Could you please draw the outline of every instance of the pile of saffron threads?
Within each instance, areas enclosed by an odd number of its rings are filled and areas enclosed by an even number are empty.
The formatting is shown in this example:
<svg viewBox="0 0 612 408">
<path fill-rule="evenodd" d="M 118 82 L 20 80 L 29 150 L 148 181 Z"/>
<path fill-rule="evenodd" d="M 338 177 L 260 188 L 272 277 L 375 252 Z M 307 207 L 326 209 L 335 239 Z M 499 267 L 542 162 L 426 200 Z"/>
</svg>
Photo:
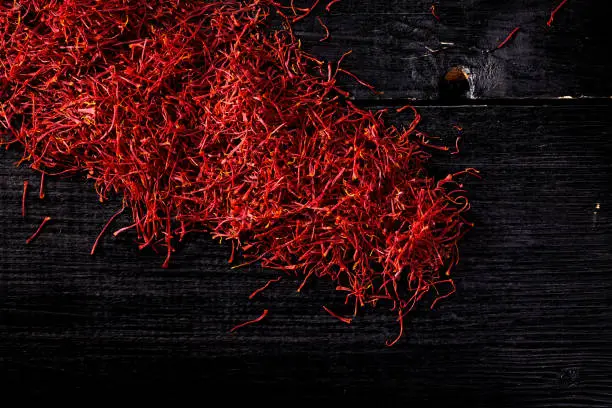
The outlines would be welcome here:
<svg viewBox="0 0 612 408">
<path fill-rule="evenodd" d="M 355 310 L 384 301 L 397 315 L 400 326 L 400 339 L 405 316 L 429 292 L 438 301 L 453 292 L 455 287 L 449 273 L 458 260 L 457 243 L 471 225 L 462 216 L 469 206 L 458 178 L 477 171 L 470 169 L 435 180 L 423 168 L 433 149 L 448 150 L 430 143 L 427 135 L 417 130 L 420 118 L 414 107 L 401 107 L 415 116 L 405 130 L 384 124 L 385 111 L 363 111 L 345 98 L 349 95 L 337 86 L 338 75 L 353 75 L 336 63 L 325 63 L 302 51 L 290 25 L 312 12 L 266 0 L 237 1 L 105 0 L 4 0 L 0 2 L 0 128 L 9 135 L 5 145 L 20 144 L 31 167 L 48 175 L 88 175 L 102 202 L 115 193 L 123 197 L 124 211 L 131 211 L 132 223 L 113 233 L 135 230 L 140 248 L 153 247 L 165 250 L 164 268 L 169 266 L 176 243 L 190 233 L 203 231 L 232 242 L 231 262 L 240 254 L 241 264 L 255 262 L 299 279 L 300 289 L 311 277 L 330 280 Z M 271 19 L 282 20 L 282 28 L 271 30 Z"/>
</svg>

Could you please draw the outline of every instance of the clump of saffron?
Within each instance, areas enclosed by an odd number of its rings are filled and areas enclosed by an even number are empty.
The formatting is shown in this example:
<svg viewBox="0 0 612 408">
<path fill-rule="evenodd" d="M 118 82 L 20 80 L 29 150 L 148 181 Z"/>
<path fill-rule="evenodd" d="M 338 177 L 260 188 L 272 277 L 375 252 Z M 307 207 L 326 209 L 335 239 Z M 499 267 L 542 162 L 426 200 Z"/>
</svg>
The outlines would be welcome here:
<svg viewBox="0 0 612 408">
<path fill-rule="evenodd" d="M 455 289 L 449 274 L 459 259 L 457 243 L 471 226 L 463 216 L 470 206 L 460 179 L 477 171 L 471 168 L 436 180 L 424 169 L 432 150 L 449 150 L 432 142 L 419 128 L 420 116 L 412 105 L 397 110 L 411 112 L 411 122 L 403 129 L 385 124 L 386 111 L 363 110 L 344 97 L 349 94 L 338 86 L 338 78 L 343 75 L 373 89 L 337 62 L 324 62 L 304 52 L 290 27 L 310 14 L 319 1 L 308 8 L 283 7 L 272 0 L 244 1 L 180 2 L 167 0 L 50 2 L 46 0 L 14 0 L 10 7 L 0 7 L 0 127 L 11 135 L 7 143 L 19 143 L 32 167 L 49 175 L 87 174 L 103 202 L 112 194 L 121 195 L 133 223 L 114 232 L 135 231 L 140 249 L 151 246 L 166 249 L 163 267 L 170 267 L 174 242 L 193 232 L 208 230 L 214 238 L 230 240 L 245 264 L 255 262 L 301 280 L 300 290 L 310 278 L 332 280 L 355 310 L 385 302 L 397 315 L 402 336 L 404 317 L 428 294 L 441 299 Z M 280 15 L 284 22 L 282 29 L 269 30 L 271 16 Z M 120 212 L 105 224 L 91 249 L 92 255 L 101 237 Z M 324 309 L 347 324 L 352 319 Z M 439 289 L 450 281 L 452 290 L 445 293 Z"/>
</svg>

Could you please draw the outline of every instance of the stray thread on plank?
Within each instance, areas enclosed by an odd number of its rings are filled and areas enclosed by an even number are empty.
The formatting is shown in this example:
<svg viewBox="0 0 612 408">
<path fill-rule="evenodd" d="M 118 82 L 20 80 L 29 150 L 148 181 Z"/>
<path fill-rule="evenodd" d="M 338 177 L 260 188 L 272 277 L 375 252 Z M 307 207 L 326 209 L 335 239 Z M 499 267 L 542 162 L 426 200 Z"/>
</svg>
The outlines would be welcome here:
<svg viewBox="0 0 612 408">
<path fill-rule="evenodd" d="M 328 11 L 329 13 L 332 6 L 333 5 L 340 2 L 342 0 L 333 0 L 327 4 L 326 9 L 327 13 Z"/>
<path fill-rule="evenodd" d="M 335 313 L 325 306 L 322 306 L 325 311 L 333 317 L 347 324 L 350 324 L 352 321 L 352 319 L 339 315 Z"/>
<path fill-rule="evenodd" d="M 450 153 L 453 155 L 456 155 L 460 153 L 459 144 L 462 139 L 462 133 L 463 129 L 462 127 L 458 125 L 454 125 L 453 127 L 458 133 L 458 137 L 456 138 L 455 145 L 455 151 Z"/>
<path fill-rule="evenodd" d="M 25 219 L 26 213 L 26 200 L 28 185 L 29 184 L 28 180 L 24 180 L 23 185 L 23 190 L 21 203 L 22 205 L 22 217 L 24 217 Z"/>
<path fill-rule="evenodd" d="M 40 186 L 39 189 L 39 199 L 44 199 L 45 197 L 44 185 L 45 177 L 45 172 L 41 172 Z"/>
<path fill-rule="evenodd" d="M 328 28 L 323 22 L 320 17 L 317 17 L 317 20 L 321 26 L 322 26 L 325 31 L 325 36 L 318 41 L 323 42 L 329 39 L 330 37 L 330 32 Z"/>
<path fill-rule="evenodd" d="M 125 209 L 125 207 L 123 207 L 117 212 L 106 222 L 101 231 L 95 240 L 91 250 L 90 255 L 94 255 L 95 250 L 101 238 L 106 231 L 109 226 Z"/>
<path fill-rule="evenodd" d="M 268 313 L 268 309 L 264 309 L 263 313 L 257 318 L 237 325 L 230 330 L 230 332 L 234 332 L 234 331 L 246 326 L 249 325 L 259 322 L 264 319 L 267 315 Z"/>
<path fill-rule="evenodd" d="M 266 289 L 273 283 L 279 282 L 282 278 L 282 276 L 279 277 L 274 279 L 269 280 L 265 285 L 260 288 L 253 291 L 249 297 L 249 299 L 253 299 L 256 295 L 262 292 Z"/>
<path fill-rule="evenodd" d="M 43 228 L 51 219 L 52 218 L 48 216 L 43 219 L 43 220 L 36 231 L 26 240 L 26 244 L 28 244 L 38 237 Z"/>
<path fill-rule="evenodd" d="M 436 20 L 440 21 L 440 17 L 437 15 L 436 10 L 436 5 L 434 4 L 432 4 L 430 8 L 431 12 L 431 13 Z"/>
<path fill-rule="evenodd" d="M 549 19 L 546 26 L 551 27 L 553 21 L 556 14 L 565 4 L 568 0 L 562 0 L 560 4 L 552 11 Z"/>
<path fill-rule="evenodd" d="M 518 31 L 519 31 L 520 27 L 516 27 L 516 28 L 512 30 L 508 36 L 496 47 L 493 51 L 500 49 L 506 45 L 515 35 Z"/>
</svg>

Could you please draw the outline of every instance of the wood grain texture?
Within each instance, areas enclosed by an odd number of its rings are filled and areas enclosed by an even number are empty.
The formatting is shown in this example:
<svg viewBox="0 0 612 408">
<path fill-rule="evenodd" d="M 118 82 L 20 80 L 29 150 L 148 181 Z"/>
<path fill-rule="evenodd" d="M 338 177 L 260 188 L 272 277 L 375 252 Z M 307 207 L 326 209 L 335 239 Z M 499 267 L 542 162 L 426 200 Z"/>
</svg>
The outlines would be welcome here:
<svg viewBox="0 0 612 408">
<path fill-rule="evenodd" d="M 346 60 L 347 67 L 385 94 L 376 97 L 347 78 L 343 84 L 359 99 L 376 99 L 390 101 L 400 98 L 422 100 L 436 100 L 439 96 L 439 81 L 449 68 L 458 65 L 470 69 L 473 88 L 471 96 L 476 99 L 523 98 L 551 99 L 565 96 L 610 98 L 612 94 L 612 81 L 608 80 L 612 66 L 605 50 L 609 49 L 607 36 L 603 34 L 605 13 L 592 2 L 569 1 L 557 14 L 551 27 L 546 26 L 551 10 L 560 2 L 556 0 L 526 0 L 518 2 L 493 0 L 436 1 L 439 22 L 430 13 L 431 0 L 393 0 L 379 1 L 343 0 L 333 6 L 330 14 L 319 13 L 331 32 L 331 39 L 323 43 L 319 42 L 325 31 L 313 17 L 298 25 L 297 32 L 304 42 L 306 49 L 323 58 L 334 60 L 348 50 L 353 50 L 353 55 Z M 521 29 L 512 41 L 496 52 L 490 53 L 517 25 Z"/>
<path fill-rule="evenodd" d="M 295 292 L 298 282 L 283 280 L 250 302 L 247 295 L 277 274 L 254 267 L 232 271 L 227 262 L 231 250 L 206 236 L 192 237 L 174 257 L 172 270 L 160 269 L 165 255 L 138 251 L 129 234 L 115 239 L 106 235 L 95 257 L 88 256 L 93 240 L 120 203 L 99 204 L 90 182 L 48 178 L 46 200 L 36 198 L 37 177 L 27 169 L 14 167 L 19 151 L 0 151 L 0 392 L 24 395 L 65 392 L 93 397 L 121 389 L 153 395 L 175 390 L 195 391 L 203 403 L 216 394 L 228 402 L 245 396 L 254 401 L 378 401 L 429 406 L 466 403 L 473 407 L 611 407 L 612 395 L 612 111 L 607 38 L 601 34 L 605 14 L 591 3 L 568 1 L 549 29 L 545 24 L 556 0 L 527 0 L 516 2 L 465 0 L 437 2 L 440 23 L 429 13 L 430 0 L 341 0 L 329 14 L 318 13 L 331 30 L 331 41 L 319 43 L 324 31 L 312 17 L 295 28 L 306 48 L 321 58 L 336 59 L 348 49 L 354 50 L 346 66 L 385 93 L 374 96 L 345 77 L 343 83 L 364 107 L 393 107 L 415 98 L 424 120 L 422 128 L 453 145 L 455 123 L 466 128 L 461 156 L 436 156 L 432 164 L 441 174 L 468 166 L 481 169 L 484 180 L 465 180 L 474 206 L 471 215 L 476 227 L 461 244 L 462 260 L 456 272 L 458 293 L 431 312 L 423 306 L 410 317 L 405 338 L 393 348 L 384 347 L 384 340 L 398 334 L 394 316 L 382 309 L 368 311 L 347 327 L 322 311 L 322 304 L 341 310 L 342 299 L 328 282 L 313 282 L 302 295 Z M 439 100 L 439 81 L 449 67 L 458 65 L 470 68 L 474 99 L 458 107 Z M 259 315 L 265 307 L 271 312 L 265 321 L 230 334 L 230 327 Z M 26 247 L 25 240 L 47 214 L 54 218 L 38 239 Z M 19 214 L 23 179 L 32 183 L 25 220 Z M 522 27 L 516 38 L 501 50 L 488 54 L 516 26 Z M 455 44 L 433 55 L 426 49 L 440 49 L 440 42 Z M 115 229 L 130 222 L 125 214 L 113 224 Z M 556 100 L 567 95 L 586 99 Z"/>
<path fill-rule="evenodd" d="M 611 105 L 421 107 L 423 129 L 440 136 L 443 142 L 453 143 L 455 135 L 450 125 L 460 123 L 466 130 L 460 157 L 435 157 L 433 164 L 442 172 L 470 166 L 481 169 L 484 180 L 466 180 L 473 203 L 472 217 L 477 226 L 461 244 L 462 260 L 456 272 L 458 293 L 431 311 L 421 307 L 408 320 L 406 337 L 394 348 L 384 348 L 384 340 L 396 335 L 398 327 L 391 314 L 382 309 L 369 310 L 349 326 L 338 322 L 322 311 L 321 306 L 340 307 L 342 300 L 328 282 L 316 282 L 300 295 L 295 292 L 299 282 L 284 280 L 251 302 L 246 297 L 276 274 L 255 267 L 235 271 L 228 266 L 229 248 L 204 236 L 193 237 L 176 255 L 171 270 L 161 270 L 164 255 L 138 251 L 128 235 L 115 240 L 107 235 L 95 257 L 87 254 L 102 225 L 118 209 L 118 203 L 99 204 L 90 184 L 82 181 L 49 179 L 46 200 L 38 200 L 34 191 L 28 196 L 28 217 L 20 217 L 21 185 L 26 177 L 35 187 L 38 180 L 26 169 L 12 166 L 20 155 L 14 150 L 0 152 L 0 376 L 3 392 L 26 389 L 31 393 L 65 390 L 71 393 L 124 389 L 155 394 L 174 389 L 200 392 L 208 398 L 217 393 L 228 401 L 245 395 L 254 401 L 363 400 L 432 405 L 448 401 L 478 407 L 504 406 L 545 407 L 608 407 L 612 405 L 612 274 L 612 148 Z M 55 218 L 38 240 L 27 246 L 23 242 L 46 214 Z M 268 319 L 232 334 L 227 331 L 235 324 L 258 316 L 264 308 L 271 309 Z M 130 221 L 122 215 L 114 229 Z"/>
</svg>

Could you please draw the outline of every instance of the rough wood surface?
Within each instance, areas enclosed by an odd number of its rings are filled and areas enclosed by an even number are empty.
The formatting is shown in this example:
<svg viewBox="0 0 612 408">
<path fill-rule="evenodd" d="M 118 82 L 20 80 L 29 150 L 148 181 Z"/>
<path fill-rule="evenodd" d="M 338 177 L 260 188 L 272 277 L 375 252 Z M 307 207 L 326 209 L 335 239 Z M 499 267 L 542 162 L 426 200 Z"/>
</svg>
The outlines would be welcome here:
<svg viewBox="0 0 612 408">
<path fill-rule="evenodd" d="M 251 302 L 247 295 L 276 274 L 256 269 L 233 270 L 228 266 L 229 248 L 203 236 L 192 239 L 175 257 L 173 269 L 161 270 L 163 254 L 139 253 L 128 237 L 115 240 L 106 236 L 98 254 L 91 258 L 87 252 L 103 224 L 117 209 L 117 204 L 100 205 L 88 184 L 72 180 L 49 180 L 44 202 L 29 194 L 27 219 L 20 218 L 21 182 L 27 177 L 36 187 L 37 179 L 26 169 L 14 169 L 17 151 L 0 153 L 0 328 L 0 371 L 4 388 L 27 387 L 34 391 L 55 390 L 58 383 L 74 392 L 95 387 L 148 388 L 151 383 L 221 392 L 228 385 L 255 399 L 347 399 L 370 398 L 417 402 L 466 401 L 474 406 L 583 407 L 609 407 L 612 402 L 612 316 L 611 312 L 612 266 L 612 135 L 610 106 L 567 106 L 547 107 L 420 107 L 424 129 L 440 135 L 447 143 L 455 139 L 451 124 L 460 122 L 466 129 L 462 156 L 434 160 L 444 170 L 472 166 L 482 169 L 484 179 L 467 181 L 473 202 L 472 216 L 477 226 L 462 243 L 462 260 L 456 273 L 459 292 L 433 311 L 419 310 L 409 320 L 406 337 L 395 348 L 384 348 L 384 341 L 398 332 L 393 316 L 381 309 L 368 312 L 348 327 L 321 310 L 321 305 L 338 306 L 342 300 L 326 282 L 318 282 L 301 295 L 294 292 L 299 282 L 283 281 Z M 271 310 L 267 320 L 230 335 L 228 331 L 234 324 L 258 316 L 265 307 Z M 45 214 L 55 218 L 38 240 L 27 246 L 23 242 Z M 118 226 L 129 221 L 121 217 Z"/>
<path fill-rule="evenodd" d="M 612 82 L 606 79 L 611 67 L 606 57 L 608 38 L 600 34 L 604 13 L 587 2 L 568 1 L 549 29 L 545 24 L 557 1 L 531 0 L 520 1 L 468 0 L 437 2 L 440 23 L 430 13 L 430 0 L 343 0 L 321 17 L 333 34 L 330 42 L 318 43 L 324 32 L 313 17 L 296 27 L 305 47 L 322 58 L 335 58 L 352 48 L 346 66 L 385 93 L 376 97 L 345 80 L 361 105 L 394 107 L 414 98 L 424 119 L 423 129 L 441 136 L 444 143 L 454 144 L 453 123 L 466 128 L 461 156 L 435 158 L 433 163 L 441 172 L 468 166 L 481 169 L 484 180 L 466 180 L 473 204 L 472 217 L 477 226 L 461 244 L 462 260 L 456 272 L 458 293 L 431 311 L 421 308 L 410 317 L 405 338 L 393 348 L 384 347 L 384 340 L 398 333 L 394 316 L 381 309 L 368 312 L 347 327 L 322 311 L 321 305 L 340 307 L 342 299 L 327 282 L 314 282 L 302 295 L 295 292 L 298 282 L 284 280 L 251 302 L 246 297 L 276 274 L 253 267 L 234 271 L 227 265 L 230 249 L 206 236 L 193 237 L 174 257 L 172 270 L 161 270 L 164 255 L 138 251 L 128 235 L 115 239 L 106 235 L 95 257 L 89 256 L 91 245 L 105 222 L 118 209 L 119 203 L 99 204 L 90 182 L 48 179 L 46 200 L 36 198 L 37 177 L 25 168 L 14 168 L 20 152 L 0 150 L 0 392 L 7 393 L 82 392 L 123 389 L 156 394 L 177 388 L 200 392 L 199 402 L 213 401 L 214 393 L 229 402 L 242 396 L 254 401 L 342 400 L 393 402 L 422 406 L 463 402 L 472 407 L 612 407 L 612 145 Z M 439 100 L 439 80 L 450 66 L 467 66 L 472 74 L 474 99 L 452 106 Z M 265 307 L 271 311 L 266 321 L 231 334 L 227 331 L 236 324 L 258 316 Z M 26 220 L 19 215 L 23 179 L 32 183 Z M 47 214 L 54 218 L 38 239 L 26 247 L 25 240 Z M 482 52 L 495 47 L 516 25 L 522 28 L 508 46 L 493 53 Z M 425 57 L 442 42 L 455 44 Z M 124 215 L 115 223 L 122 226 L 130 220 Z M 556 99 L 565 96 L 584 99 Z"/>
<path fill-rule="evenodd" d="M 527 0 L 519 2 L 492 0 L 435 1 L 440 22 L 431 15 L 430 8 L 433 2 L 429 0 L 393 0 L 379 1 L 343 0 L 333 6 L 329 14 L 321 13 L 321 18 L 331 31 L 331 39 L 323 43 L 319 42 L 325 31 L 314 18 L 307 20 L 296 28 L 306 47 L 318 56 L 334 60 L 348 50 L 353 49 L 353 55 L 347 59 L 347 66 L 365 80 L 372 83 L 384 94 L 375 98 L 389 101 L 398 98 L 425 100 L 438 99 L 438 83 L 450 67 L 459 65 L 470 69 L 473 83 L 472 97 L 479 99 L 520 98 L 599 97 L 608 98 L 612 97 L 612 81 L 606 80 L 612 68 L 605 51 L 609 48 L 607 37 L 603 33 L 605 13 L 592 2 L 569 1 L 558 11 L 551 27 L 546 24 L 552 10 L 561 0 Z M 347 79 L 344 84 L 359 99 L 376 97 Z M 520 30 L 512 41 L 498 51 L 490 53 L 517 25 Z"/>
</svg>

